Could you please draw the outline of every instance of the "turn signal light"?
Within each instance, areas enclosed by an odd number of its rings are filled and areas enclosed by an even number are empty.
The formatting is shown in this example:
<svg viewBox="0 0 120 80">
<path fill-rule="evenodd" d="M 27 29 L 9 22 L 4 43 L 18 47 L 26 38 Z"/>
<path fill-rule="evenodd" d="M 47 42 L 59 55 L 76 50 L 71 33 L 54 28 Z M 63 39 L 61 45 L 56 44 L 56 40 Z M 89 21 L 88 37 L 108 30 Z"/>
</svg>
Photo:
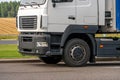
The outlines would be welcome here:
<svg viewBox="0 0 120 80">
<path fill-rule="evenodd" d="M 100 43 L 100 48 L 103 48 L 105 46 L 101 44 Z"/>
<path fill-rule="evenodd" d="M 88 26 L 83 26 L 84 29 L 88 29 Z"/>
</svg>

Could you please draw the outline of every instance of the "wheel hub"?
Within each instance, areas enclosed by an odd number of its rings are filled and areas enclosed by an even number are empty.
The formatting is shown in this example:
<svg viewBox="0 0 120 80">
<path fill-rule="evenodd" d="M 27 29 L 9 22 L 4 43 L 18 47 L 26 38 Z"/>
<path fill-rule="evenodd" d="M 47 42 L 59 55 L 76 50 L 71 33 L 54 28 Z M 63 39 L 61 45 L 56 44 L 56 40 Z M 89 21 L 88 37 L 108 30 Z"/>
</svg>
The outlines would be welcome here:
<svg viewBox="0 0 120 80">
<path fill-rule="evenodd" d="M 72 48 L 71 52 L 71 56 L 74 60 L 79 61 L 84 57 L 85 53 L 85 49 L 79 46 L 75 46 L 77 47 Z"/>
</svg>

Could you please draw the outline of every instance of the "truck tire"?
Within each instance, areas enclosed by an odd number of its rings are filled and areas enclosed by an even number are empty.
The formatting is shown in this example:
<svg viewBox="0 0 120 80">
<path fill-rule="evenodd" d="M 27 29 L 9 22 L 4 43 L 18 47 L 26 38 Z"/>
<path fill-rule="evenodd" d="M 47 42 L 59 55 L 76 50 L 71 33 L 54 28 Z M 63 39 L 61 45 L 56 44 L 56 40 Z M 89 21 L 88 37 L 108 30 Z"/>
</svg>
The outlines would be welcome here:
<svg viewBox="0 0 120 80">
<path fill-rule="evenodd" d="M 88 45 L 84 40 L 75 38 L 76 39 L 73 39 L 67 42 L 66 46 L 65 47 L 64 52 L 63 59 L 66 64 L 67 65 L 71 67 L 78 67 L 85 66 L 88 61 L 89 61 L 90 55 L 90 49 Z"/>
<path fill-rule="evenodd" d="M 39 57 L 44 63 L 49 64 L 56 64 L 61 61 L 62 58 L 61 57 L 57 57 L 53 56 L 55 57 Z"/>
</svg>

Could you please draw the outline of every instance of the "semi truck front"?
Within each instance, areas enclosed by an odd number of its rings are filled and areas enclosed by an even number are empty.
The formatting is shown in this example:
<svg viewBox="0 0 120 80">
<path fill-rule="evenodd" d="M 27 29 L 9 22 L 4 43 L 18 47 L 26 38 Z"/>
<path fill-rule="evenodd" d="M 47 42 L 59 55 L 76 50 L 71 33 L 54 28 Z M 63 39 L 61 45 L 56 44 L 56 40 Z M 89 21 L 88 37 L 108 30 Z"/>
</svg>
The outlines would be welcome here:
<svg viewBox="0 0 120 80">
<path fill-rule="evenodd" d="M 41 60 L 48 64 L 56 64 L 62 60 L 69 66 L 84 66 L 88 61 L 91 62 L 95 62 L 95 56 L 100 57 L 116 57 L 120 56 L 120 46 L 119 37 L 115 36 L 116 37 L 111 36 L 107 37 L 108 33 L 111 33 L 115 35 L 118 35 L 119 27 L 120 27 L 119 22 L 120 17 L 119 16 L 120 11 L 119 10 L 120 6 L 119 5 L 119 0 L 33 0 L 21 0 L 20 6 L 18 11 L 17 20 L 18 31 L 20 32 L 18 40 L 19 40 L 19 46 L 18 44 L 19 52 L 25 55 L 34 55 L 38 56 Z M 99 33 L 104 36 L 96 38 L 95 35 Z"/>
</svg>

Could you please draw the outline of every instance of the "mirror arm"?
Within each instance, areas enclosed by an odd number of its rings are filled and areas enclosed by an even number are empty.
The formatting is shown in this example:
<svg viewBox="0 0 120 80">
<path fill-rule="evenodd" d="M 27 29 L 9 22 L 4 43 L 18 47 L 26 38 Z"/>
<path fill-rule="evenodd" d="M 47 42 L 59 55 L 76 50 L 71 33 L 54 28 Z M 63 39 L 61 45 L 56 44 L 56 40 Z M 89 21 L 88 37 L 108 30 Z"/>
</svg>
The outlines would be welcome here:
<svg viewBox="0 0 120 80">
<path fill-rule="evenodd" d="M 54 1 L 53 5 L 54 9 L 56 7 L 56 3 Z"/>
</svg>

